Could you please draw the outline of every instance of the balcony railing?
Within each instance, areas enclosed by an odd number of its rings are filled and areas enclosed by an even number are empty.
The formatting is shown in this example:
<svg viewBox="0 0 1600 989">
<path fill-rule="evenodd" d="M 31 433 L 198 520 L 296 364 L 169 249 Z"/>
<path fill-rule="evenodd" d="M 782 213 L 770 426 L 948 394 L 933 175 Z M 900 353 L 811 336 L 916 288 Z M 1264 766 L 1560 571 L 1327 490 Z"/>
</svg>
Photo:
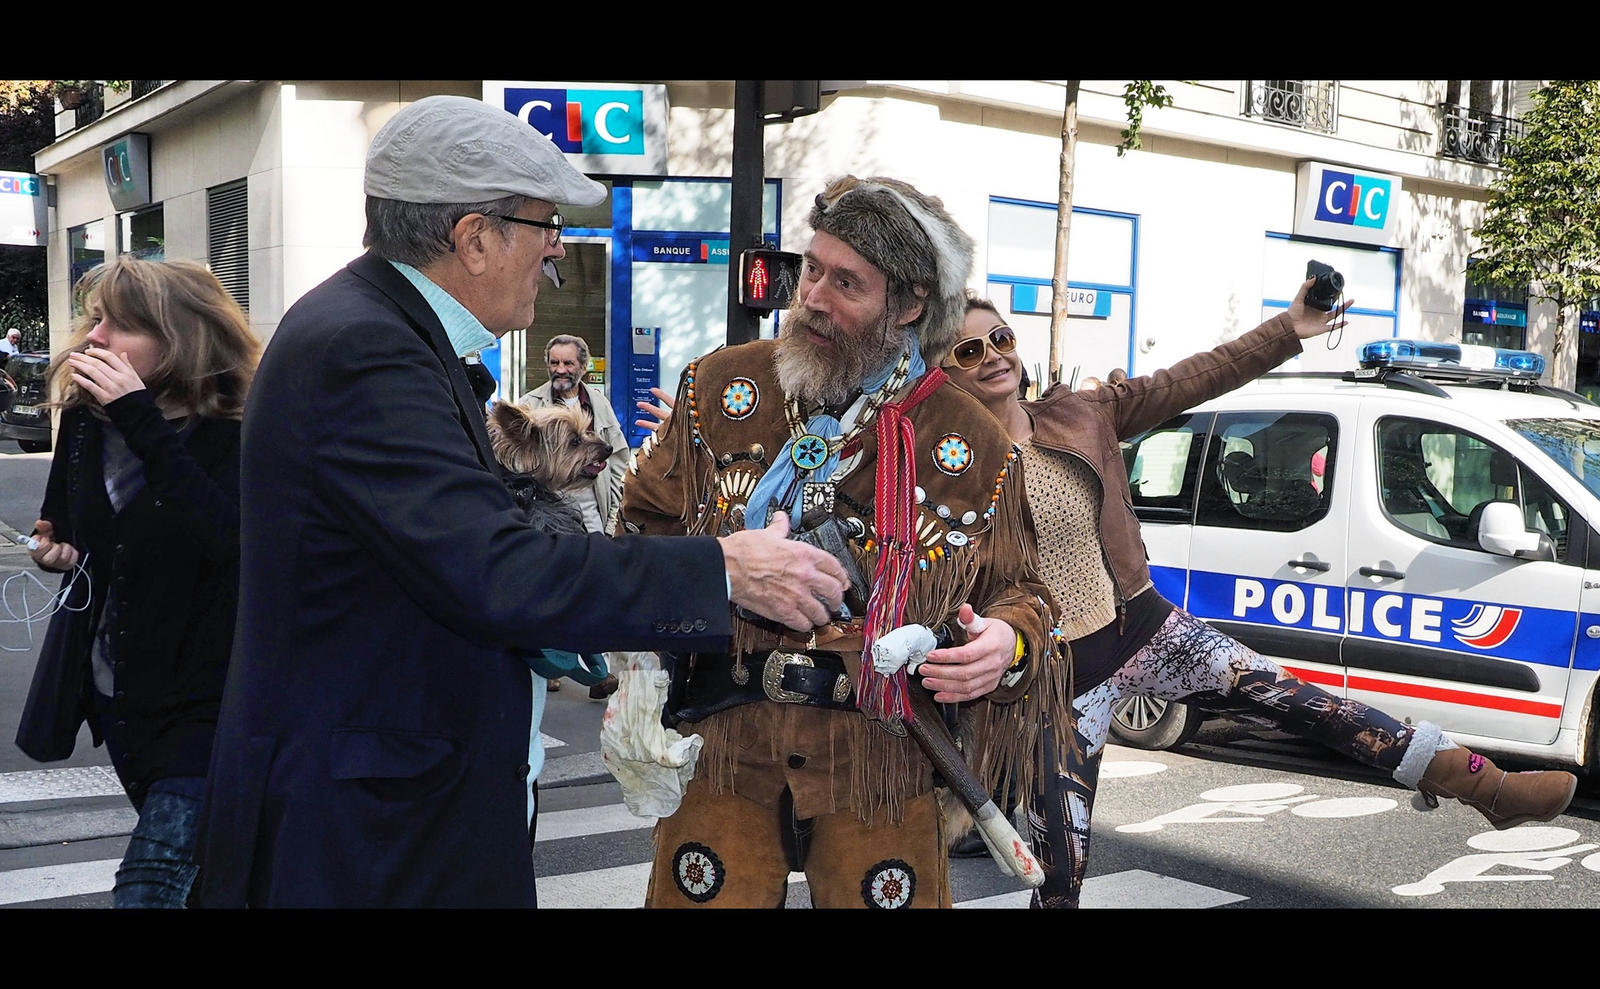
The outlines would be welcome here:
<svg viewBox="0 0 1600 989">
<path fill-rule="evenodd" d="M 105 114 L 105 88 L 103 84 L 96 83 L 85 88 L 82 101 L 73 110 L 73 129 L 80 128 L 96 121 Z M 168 84 L 172 80 L 132 80 L 129 89 L 129 100 L 136 100 L 147 95 Z"/>
<path fill-rule="evenodd" d="M 100 118 L 104 112 L 104 87 L 98 82 L 84 88 L 81 102 L 73 110 L 73 128 L 80 128 L 89 124 Z"/>
<path fill-rule="evenodd" d="M 1508 139 L 1522 137 L 1523 126 L 1520 120 L 1449 104 L 1440 104 L 1441 119 L 1440 156 L 1498 165 L 1501 161 Z"/>
<path fill-rule="evenodd" d="M 1282 123 L 1332 134 L 1337 119 L 1336 102 L 1336 83 L 1331 81 L 1267 80 L 1261 81 L 1251 80 L 1246 83 L 1245 115 L 1273 122 Z"/>
</svg>

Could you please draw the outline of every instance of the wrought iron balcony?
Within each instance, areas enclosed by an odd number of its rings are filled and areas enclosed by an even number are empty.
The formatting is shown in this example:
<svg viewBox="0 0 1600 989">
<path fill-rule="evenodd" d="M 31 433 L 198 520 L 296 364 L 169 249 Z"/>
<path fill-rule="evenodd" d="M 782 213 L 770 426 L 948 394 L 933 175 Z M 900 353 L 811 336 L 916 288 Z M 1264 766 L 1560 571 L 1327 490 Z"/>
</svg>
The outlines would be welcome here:
<svg viewBox="0 0 1600 989">
<path fill-rule="evenodd" d="M 1441 114 L 1440 155 L 1488 164 L 1500 164 L 1508 139 L 1522 137 L 1523 127 L 1521 120 L 1488 113 L 1484 111 L 1441 103 L 1439 107 Z"/>
<path fill-rule="evenodd" d="M 1245 115 L 1273 122 L 1282 123 L 1332 134 L 1337 119 L 1336 102 L 1337 84 L 1332 81 L 1268 80 L 1261 81 L 1246 81 Z"/>
<path fill-rule="evenodd" d="M 95 82 L 83 88 L 81 101 L 73 107 L 73 127 L 78 128 L 88 125 L 101 117 L 104 113 L 104 88 L 102 84 Z"/>
</svg>

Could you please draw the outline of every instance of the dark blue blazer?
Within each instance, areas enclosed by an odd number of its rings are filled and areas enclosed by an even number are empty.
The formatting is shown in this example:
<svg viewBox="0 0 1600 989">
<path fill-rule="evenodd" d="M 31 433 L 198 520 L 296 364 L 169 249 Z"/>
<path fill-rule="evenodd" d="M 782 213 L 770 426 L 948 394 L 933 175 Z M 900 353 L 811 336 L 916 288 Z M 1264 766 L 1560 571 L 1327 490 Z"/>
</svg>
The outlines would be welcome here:
<svg viewBox="0 0 1600 989">
<path fill-rule="evenodd" d="M 242 513 L 239 617 L 202 817 L 200 903 L 210 906 L 534 906 L 535 890 L 525 814 L 532 678 L 521 652 L 543 645 L 582 653 L 624 649 L 726 650 L 731 627 L 721 550 L 714 539 L 547 535 L 532 528 L 500 480 L 478 402 L 436 316 L 415 288 L 386 261 L 368 253 L 311 291 L 287 312 L 268 345 L 247 405 L 242 442 Z"/>
</svg>

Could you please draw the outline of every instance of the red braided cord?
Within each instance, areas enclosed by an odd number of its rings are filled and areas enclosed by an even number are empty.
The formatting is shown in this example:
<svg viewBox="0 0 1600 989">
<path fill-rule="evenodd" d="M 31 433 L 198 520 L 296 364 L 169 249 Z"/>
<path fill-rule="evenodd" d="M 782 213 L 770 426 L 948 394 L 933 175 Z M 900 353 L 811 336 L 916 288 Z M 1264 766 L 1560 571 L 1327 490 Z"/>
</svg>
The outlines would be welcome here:
<svg viewBox="0 0 1600 989">
<path fill-rule="evenodd" d="M 906 675 L 903 668 L 888 676 L 877 673 L 870 660 L 874 640 L 901 625 L 917 551 L 914 490 L 916 486 L 915 429 L 905 414 L 943 384 L 947 375 L 937 367 L 925 375 L 902 403 L 885 403 L 876 422 L 877 452 L 874 511 L 880 550 L 863 628 L 864 640 L 863 661 L 857 687 L 857 708 L 874 720 L 903 721 L 912 717 Z"/>
</svg>

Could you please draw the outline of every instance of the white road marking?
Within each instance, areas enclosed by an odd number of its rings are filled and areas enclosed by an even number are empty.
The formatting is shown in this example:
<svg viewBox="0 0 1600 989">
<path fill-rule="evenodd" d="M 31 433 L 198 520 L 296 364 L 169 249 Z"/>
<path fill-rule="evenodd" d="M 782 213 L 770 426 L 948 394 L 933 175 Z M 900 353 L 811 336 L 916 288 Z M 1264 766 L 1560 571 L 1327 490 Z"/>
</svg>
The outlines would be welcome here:
<svg viewBox="0 0 1600 989">
<path fill-rule="evenodd" d="M 119 858 L 20 869 L 0 873 L 0 905 L 5 905 L 111 891 L 114 884 L 115 874 L 120 862 Z"/>
<path fill-rule="evenodd" d="M 607 805 L 580 809 L 538 813 L 536 843 L 580 836 L 652 828 L 657 818 L 635 816 L 622 804 Z"/>
<path fill-rule="evenodd" d="M 105 766 L 20 771 L 0 774 L 0 804 L 86 797 L 121 796 L 125 794 L 113 770 Z"/>
</svg>

